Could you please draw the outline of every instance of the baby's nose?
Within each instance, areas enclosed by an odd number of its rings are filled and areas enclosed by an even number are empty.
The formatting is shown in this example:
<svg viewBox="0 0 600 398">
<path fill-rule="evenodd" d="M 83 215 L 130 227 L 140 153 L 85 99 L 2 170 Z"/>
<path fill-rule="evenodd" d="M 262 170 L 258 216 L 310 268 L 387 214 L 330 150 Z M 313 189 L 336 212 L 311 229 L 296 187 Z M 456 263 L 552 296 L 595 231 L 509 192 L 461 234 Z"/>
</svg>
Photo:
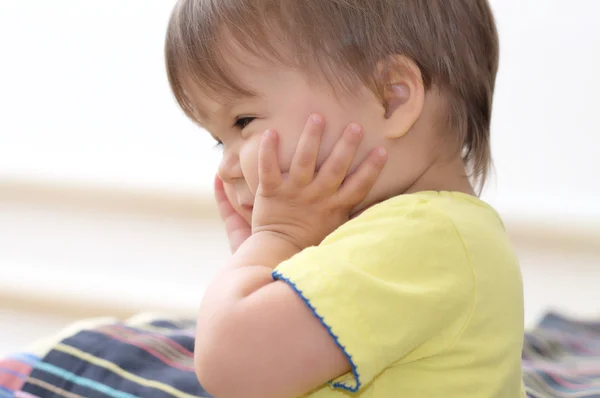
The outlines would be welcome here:
<svg viewBox="0 0 600 398">
<path fill-rule="evenodd" d="M 224 154 L 218 169 L 218 174 L 221 179 L 224 183 L 233 183 L 237 179 L 242 178 L 242 174 L 240 164 L 237 155 L 233 154 Z"/>
</svg>

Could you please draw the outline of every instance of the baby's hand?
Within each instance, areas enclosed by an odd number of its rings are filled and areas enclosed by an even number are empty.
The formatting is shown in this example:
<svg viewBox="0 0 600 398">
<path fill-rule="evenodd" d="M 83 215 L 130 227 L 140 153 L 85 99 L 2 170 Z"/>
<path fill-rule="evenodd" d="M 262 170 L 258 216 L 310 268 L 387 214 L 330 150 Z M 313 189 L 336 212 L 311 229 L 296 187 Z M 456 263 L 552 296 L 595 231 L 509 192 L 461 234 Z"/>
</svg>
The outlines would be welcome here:
<svg viewBox="0 0 600 398">
<path fill-rule="evenodd" d="M 363 161 L 352 175 L 348 176 L 348 172 L 363 136 L 361 127 L 353 123 L 349 125 L 317 173 L 315 169 L 325 122 L 321 115 L 313 115 L 306 124 L 293 158 L 289 174 L 283 179 L 277 156 L 277 134 L 273 131 L 269 130 L 264 134 L 259 152 L 259 185 L 255 201 L 252 222 L 252 233 L 268 232 L 273 233 L 287 240 L 301 250 L 307 247 L 319 244 L 324 238 L 349 219 L 351 210 L 365 198 L 375 183 L 387 159 L 386 151 L 382 148 L 376 149 Z"/>
<path fill-rule="evenodd" d="M 220 216 L 225 225 L 228 239 L 230 246 L 231 252 L 235 253 L 239 247 L 251 234 L 251 227 L 246 221 L 232 206 L 225 192 L 223 181 L 216 175 L 214 185 L 215 193 L 215 197 L 218 207 Z"/>
</svg>

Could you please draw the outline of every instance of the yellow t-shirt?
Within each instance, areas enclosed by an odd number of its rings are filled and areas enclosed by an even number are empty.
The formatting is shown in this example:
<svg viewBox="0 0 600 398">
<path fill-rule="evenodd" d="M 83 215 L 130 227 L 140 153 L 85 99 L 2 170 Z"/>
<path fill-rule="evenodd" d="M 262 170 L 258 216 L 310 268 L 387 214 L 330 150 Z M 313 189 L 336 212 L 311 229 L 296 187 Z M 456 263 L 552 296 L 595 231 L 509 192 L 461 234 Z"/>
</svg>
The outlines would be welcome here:
<svg viewBox="0 0 600 398">
<path fill-rule="evenodd" d="M 317 247 L 308 248 L 276 268 L 272 276 L 288 283 L 304 300 L 345 353 L 352 367 L 352 372 L 307 395 L 312 398 L 343 397 L 398 398 L 514 398 L 525 397 L 521 372 L 521 354 L 524 331 L 522 278 L 518 262 L 499 216 L 490 206 L 472 196 L 453 192 L 422 192 L 396 197 L 374 206 L 336 230 Z"/>
</svg>

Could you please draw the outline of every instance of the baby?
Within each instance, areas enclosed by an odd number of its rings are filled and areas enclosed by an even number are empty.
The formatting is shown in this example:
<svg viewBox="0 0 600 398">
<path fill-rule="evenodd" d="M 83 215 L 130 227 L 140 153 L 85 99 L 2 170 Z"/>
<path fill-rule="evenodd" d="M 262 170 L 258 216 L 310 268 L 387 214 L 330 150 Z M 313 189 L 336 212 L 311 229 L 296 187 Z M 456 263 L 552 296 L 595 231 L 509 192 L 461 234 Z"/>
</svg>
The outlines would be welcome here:
<svg viewBox="0 0 600 398">
<path fill-rule="evenodd" d="M 208 287 L 199 311 L 195 353 L 196 375 L 205 389 L 219 398 L 345 397 L 525 397 L 521 376 L 521 353 L 523 338 L 523 293 L 519 265 L 497 212 L 475 196 L 485 182 L 490 162 L 490 123 L 498 57 L 498 38 L 492 13 L 487 0 L 178 0 L 170 22 L 166 42 L 166 60 L 171 87 L 179 103 L 189 117 L 213 135 L 224 151 L 216 182 L 216 195 L 234 254 Z"/>
</svg>

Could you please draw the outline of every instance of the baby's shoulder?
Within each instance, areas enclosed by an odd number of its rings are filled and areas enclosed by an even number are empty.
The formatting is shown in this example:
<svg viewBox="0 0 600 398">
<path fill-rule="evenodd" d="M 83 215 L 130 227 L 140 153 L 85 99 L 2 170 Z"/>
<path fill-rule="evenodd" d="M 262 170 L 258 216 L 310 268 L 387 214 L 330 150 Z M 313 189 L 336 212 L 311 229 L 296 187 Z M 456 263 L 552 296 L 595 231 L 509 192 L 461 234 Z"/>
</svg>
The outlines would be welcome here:
<svg viewBox="0 0 600 398">
<path fill-rule="evenodd" d="M 461 193 L 432 191 L 396 196 L 373 206 L 357 217 L 347 222 L 331 234 L 323 243 L 326 244 L 354 237 L 380 236 L 382 243 L 386 238 L 391 239 L 401 237 L 413 241 L 434 239 L 444 235 L 456 235 L 469 228 L 476 229 L 486 223 L 497 228 L 504 229 L 501 220 L 493 208 L 477 198 Z"/>
<path fill-rule="evenodd" d="M 394 197 L 372 207 L 354 219 L 349 221 L 325 239 L 320 247 L 323 251 L 345 260 L 355 266 L 383 265 L 388 263 L 418 265 L 424 270 L 430 263 L 436 267 L 442 263 L 452 266 L 466 263 L 471 256 L 470 251 L 478 246 L 479 242 L 484 242 L 487 249 L 494 250 L 499 247 L 506 248 L 507 237 L 501 219 L 493 208 L 476 197 L 456 192 L 436 192 L 432 191 Z"/>
</svg>

